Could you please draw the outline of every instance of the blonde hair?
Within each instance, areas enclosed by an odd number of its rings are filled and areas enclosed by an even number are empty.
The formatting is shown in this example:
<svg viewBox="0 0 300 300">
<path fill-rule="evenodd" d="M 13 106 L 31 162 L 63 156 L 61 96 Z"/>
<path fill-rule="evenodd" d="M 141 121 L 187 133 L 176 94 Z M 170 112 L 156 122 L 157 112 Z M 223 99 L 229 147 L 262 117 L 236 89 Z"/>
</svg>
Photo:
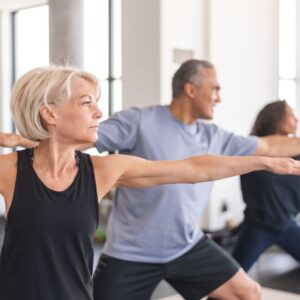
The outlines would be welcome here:
<svg viewBox="0 0 300 300">
<path fill-rule="evenodd" d="M 71 88 L 72 81 L 77 77 L 83 78 L 94 86 L 96 91 L 96 96 L 98 99 L 100 91 L 98 79 L 92 74 L 79 69 L 68 66 L 62 66 L 52 65 L 47 67 L 37 68 L 32 70 L 24 74 L 14 85 L 12 90 L 10 106 L 14 121 L 19 132 L 25 137 L 34 141 L 39 141 L 50 137 L 49 132 L 45 129 L 39 112 L 42 105 L 57 104 L 63 103 L 70 99 L 72 93 Z"/>
</svg>

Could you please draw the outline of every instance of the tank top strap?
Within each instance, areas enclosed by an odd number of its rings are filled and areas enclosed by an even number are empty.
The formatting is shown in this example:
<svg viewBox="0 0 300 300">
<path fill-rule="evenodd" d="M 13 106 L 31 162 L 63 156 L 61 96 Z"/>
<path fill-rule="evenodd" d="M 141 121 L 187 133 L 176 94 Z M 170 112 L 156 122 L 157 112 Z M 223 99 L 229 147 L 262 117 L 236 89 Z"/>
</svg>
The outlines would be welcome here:
<svg viewBox="0 0 300 300">
<path fill-rule="evenodd" d="M 31 167 L 33 158 L 33 148 L 28 148 L 23 150 L 17 151 L 18 159 L 18 164 L 17 162 L 18 170 L 20 170 L 21 171 L 30 167 Z"/>
<path fill-rule="evenodd" d="M 77 164 L 80 164 L 83 168 L 84 170 L 89 172 L 89 174 L 90 174 L 94 177 L 93 165 L 92 164 L 91 158 L 89 154 L 80 152 L 81 151 L 76 151 L 76 156 L 75 154 Z"/>
</svg>

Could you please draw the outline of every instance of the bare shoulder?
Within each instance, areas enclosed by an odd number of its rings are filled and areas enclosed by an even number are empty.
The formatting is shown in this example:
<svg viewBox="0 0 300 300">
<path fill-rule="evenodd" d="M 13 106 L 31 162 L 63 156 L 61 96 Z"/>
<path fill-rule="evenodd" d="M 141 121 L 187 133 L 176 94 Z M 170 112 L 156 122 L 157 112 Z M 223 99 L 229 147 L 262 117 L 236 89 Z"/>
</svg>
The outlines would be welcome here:
<svg viewBox="0 0 300 300">
<path fill-rule="evenodd" d="M 122 155 L 114 154 L 113 155 L 101 156 L 91 156 L 92 161 L 95 173 L 101 172 L 102 173 L 110 172 L 111 174 L 114 173 L 122 173 L 123 168 L 126 163 L 126 155 Z"/>
<path fill-rule="evenodd" d="M 16 153 L 12 153 L 10 154 L 0 155 L 0 192 L 4 197 L 6 205 L 6 212 L 9 209 L 11 201 L 15 183 L 16 179 L 17 167 L 17 155 Z"/>
<path fill-rule="evenodd" d="M 15 176 L 17 167 L 17 154 L 15 153 L 12 153 L 8 154 L 0 155 L 0 187 L 2 191 L 2 187 L 6 182 L 6 181 L 11 179 L 11 176 Z"/>
<path fill-rule="evenodd" d="M 17 161 L 17 153 L 14 152 L 14 153 L 0 155 L 0 176 L 5 175 L 4 172 L 8 172 L 11 170 L 16 169 Z"/>
<path fill-rule="evenodd" d="M 136 160 L 140 159 L 131 156 L 125 155 L 112 154 L 114 155 L 102 156 L 91 156 L 92 161 L 95 175 L 96 182 L 98 193 L 99 198 L 106 194 L 110 189 L 118 185 L 118 182 L 121 176 L 128 170 L 128 166 L 133 164 Z"/>
<path fill-rule="evenodd" d="M 118 154 L 111 154 L 113 155 L 101 156 L 91 156 L 94 168 L 96 171 L 100 170 L 104 171 L 108 168 L 110 172 L 114 172 L 113 171 L 121 173 L 125 171 L 128 167 L 129 166 L 134 166 L 135 163 L 138 163 L 142 161 L 144 162 L 145 160 L 141 158 L 135 156 Z"/>
<path fill-rule="evenodd" d="M 117 161 L 118 159 L 115 158 L 115 155 L 110 155 L 106 156 L 91 156 L 94 171 L 97 190 L 98 198 L 99 200 L 116 185 L 116 183 L 120 175 L 118 174 Z"/>
<path fill-rule="evenodd" d="M 91 159 L 93 164 L 94 170 L 96 172 L 103 169 L 109 167 L 110 163 L 115 160 L 111 157 L 115 155 L 99 156 L 97 156 L 91 155 Z"/>
</svg>

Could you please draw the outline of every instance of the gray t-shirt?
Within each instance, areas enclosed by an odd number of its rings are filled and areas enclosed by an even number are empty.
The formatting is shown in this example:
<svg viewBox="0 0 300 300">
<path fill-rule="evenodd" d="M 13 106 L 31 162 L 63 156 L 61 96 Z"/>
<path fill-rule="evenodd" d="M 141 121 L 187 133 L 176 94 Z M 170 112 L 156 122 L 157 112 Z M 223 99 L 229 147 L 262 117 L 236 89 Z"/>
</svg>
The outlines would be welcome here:
<svg viewBox="0 0 300 300">
<path fill-rule="evenodd" d="M 208 202 L 213 182 L 193 184 L 173 184 L 149 188 L 117 188 L 111 215 L 108 226 L 108 238 L 104 249 L 104 253 L 120 259 L 139 262 L 164 263 L 179 257 L 193 247 L 204 234 L 199 228 L 199 220 Z M 117 113 L 99 125 L 99 139 L 96 146 L 100 152 L 107 150 L 111 151 L 118 150 L 123 154 L 139 156 L 151 160 L 173 160 L 182 159 L 193 155 L 210 154 L 237 155 L 251 155 L 257 148 L 257 137 L 242 137 L 226 131 L 213 124 L 208 124 L 199 120 L 191 125 L 184 124 L 173 117 L 166 106 L 155 106 L 141 109 L 134 108 Z"/>
</svg>

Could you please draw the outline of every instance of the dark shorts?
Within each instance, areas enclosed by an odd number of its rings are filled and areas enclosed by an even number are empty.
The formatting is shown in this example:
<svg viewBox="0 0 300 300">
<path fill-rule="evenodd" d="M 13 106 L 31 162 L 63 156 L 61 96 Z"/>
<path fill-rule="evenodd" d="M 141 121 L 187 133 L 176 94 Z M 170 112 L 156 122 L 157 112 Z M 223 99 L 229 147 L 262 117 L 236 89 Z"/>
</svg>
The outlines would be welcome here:
<svg viewBox="0 0 300 300">
<path fill-rule="evenodd" d="M 94 299 L 97 300 L 143 300 L 150 299 L 152 292 L 161 280 L 165 280 L 186 299 L 193 300 L 198 300 L 213 291 L 231 278 L 239 270 L 239 265 L 235 262 L 231 256 L 210 239 L 205 236 L 189 251 L 180 257 L 170 262 L 162 264 L 133 262 L 117 259 L 103 254 L 100 259 L 97 269 L 94 275 Z"/>
</svg>

